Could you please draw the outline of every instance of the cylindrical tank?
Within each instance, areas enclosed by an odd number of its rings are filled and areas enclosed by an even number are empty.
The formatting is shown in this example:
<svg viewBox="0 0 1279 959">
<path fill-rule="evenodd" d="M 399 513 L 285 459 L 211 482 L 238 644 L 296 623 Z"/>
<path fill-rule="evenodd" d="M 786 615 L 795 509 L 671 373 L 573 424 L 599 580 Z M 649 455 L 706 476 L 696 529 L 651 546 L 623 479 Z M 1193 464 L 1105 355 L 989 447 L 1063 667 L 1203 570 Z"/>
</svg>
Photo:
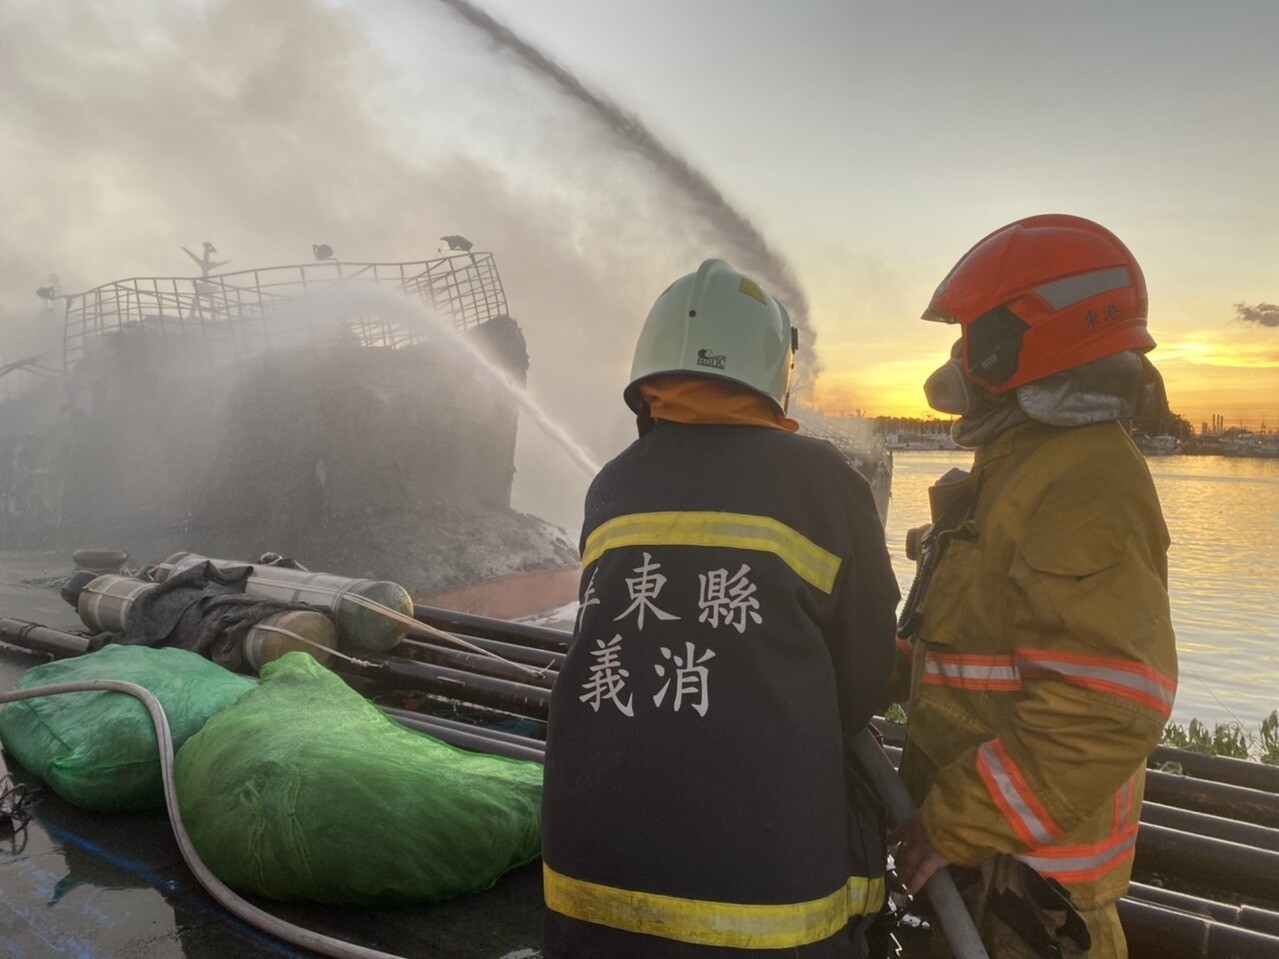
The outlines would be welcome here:
<svg viewBox="0 0 1279 959">
<path fill-rule="evenodd" d="M 140 596 L 158 587 L 158 584 L 123 575 L 111 573 L 95 577 L 81 591 L 76 603 L 78 615 L 85 626 L 98 631 L 120 632 L 124 630 L 130 606 Z"/>
<path fill-rule="evenodd" d="M 337 633 L 333 623 L 327 615 L 315 611 L 291 610 L 273 614 L 249 629 L 243 640 L 243 651 L 246 663 L 255 673 L 264 665 L 294 650 L 308 653 L 324 666 L 332 657 L 329 651 L 337 647 Z"/>
<path fill-rule="evenodd" d="M 246 592 L 251 595 L 324 607 L 331 611 L 340 643 L 380 652 L 389 651 L 399 644 L 409 627 L 378 612 L 358 604 L 352 597 L 373 601 L 411 619 L 413 615 L 413 601 L 404 588 L 392 582 L 342 577 L 337 575 L 211 558 L 197 554 L 184 552 L 174 554 L 158 567 L 155 575 L 158 580 L 205 562 L 211 562 L 219 568 L 254 567 L 246 582 Z"/>
<path fill-rule="evenodd" d="M 106 548 L 82 548 L 74 551 L 71 558 L 77 569 L 81 569 L 101 574 L 121 572 L 128 560 L 128 553 L 121 550 Z"/>
</svg>

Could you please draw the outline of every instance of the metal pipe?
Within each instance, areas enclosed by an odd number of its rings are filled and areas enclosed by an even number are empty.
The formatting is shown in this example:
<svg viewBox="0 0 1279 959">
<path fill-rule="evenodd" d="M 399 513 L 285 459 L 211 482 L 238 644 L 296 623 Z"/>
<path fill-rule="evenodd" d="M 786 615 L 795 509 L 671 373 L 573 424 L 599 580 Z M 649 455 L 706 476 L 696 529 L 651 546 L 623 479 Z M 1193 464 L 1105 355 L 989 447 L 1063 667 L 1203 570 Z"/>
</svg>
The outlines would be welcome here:
<svg viewBox="0 0 1279 959">
<path fill-rule="evenodd" d="M 1145 796 L 1149 800 L 1213 815 L 1236 819 L 1271 828 L 1279 828 L 1279 795 L 1244 787 L 1178 776 L 1151 770 L 1147 774 Z"/>
<path fill-rule="evenodd" d="M 54 629 L 32 622 L 6 618 L 0 618 L 0 641 L 34 652 L 50 654 L 56 657 L 64 657 L 82 655 L 94 648 L 90 637 Z"/>
<path fill-rule="evenodd" d="M 1176 876 L 1238 893 L 1279 902 L 1279 853 L 1142 822 L 1139 827 L 1134 867 L 1144 872 Z"/>
<path fill-rule="evenodd" d="M 1205 899 L 1169 889 L 1134 882 L 1129 885 L 1127 897 L 1198 915 L 1220 922 L 1279 937 L 1279 913 L 1247 905 L 1237 905 Z"/>
<path fill-rule="evenodd" d="M 542 764 L 544 761 L 544 751 L 506 741 L 486 735 L 480 728 L 462 729 L 436 722 L 432 716 L 408 717 L 400 715 L 391 717 L 394 721 L 408 729 L 424 733 L 458 748 Z"/>
<path fill-rule="evenodd" d="M 1249 760 L 1207 755 L 1188 750 L 1159 745 L 1152 753 L 1149 762 L 1153 765 L 1168 763 L 1178 763 L 1188 776 L 1243 787 L 1275 793 L 1279 793 L 1279 767 Z"/>
<path fill-rule="evenodd" d="M 478 730 L 488 737 L 543 752 L 545 748 L 545 741 L 538 738 L 491 727 L 482 726 L 450 718 L 420 713 L 416 711 L 389 707 L 379 706 L 381 710 L 396 719 L 425 719 L 439 726 L 466 731 Z"/>
<path fill-rule="evenodd" d="M 479 637 L 461 633 L 455 635 L 481 648 L 497 654 L 506 659 L 558 672 L 562 668 L 566 657 L 566 653 L 536 649 L 495 639 Z M 404 647 L 408 644 L 418 645 L 423 644 L 443 647 L 443 643 L 429 634 L 410 630 L 406 638 L 396 650 L 396 654 L 405 655 Z"/>
<path fill-rule="evenodd" d="M 413 617 L 422 622 L 440 629 L 519 644 L 532 648 L 562 652 L 567 652 L 571 637 L 569 632 L 493 619 L 424 605 L 415 604 Z"/>
<path fill-rule="evenodd" d="M 1144 801 L 1141 811 L 1141 821 L 1185 832 L 1223 840 L 1279 853 L 1279 830 L 1154 802 Z"/>
<path fill-rule="evenodd" d="M 1279 937 L 1216 922 L 1198 916 L 1135 899 L 1119 900 L 1118 908 L 1133 959 L 1156 956 L 1160 959 L 1273 959 L 1279 955 Z"/>
<path fill-rule="evenodd" d="M 406 639 L 396 649 L 396 658 L 442 666 L 479 675 L 504 679 L 550 689 L 556 674 L 552 672 L 529 673 L 526 666 L 513 664 L 487 656 L 483 656 L 446 646 L 423 642 L 414 644 L 406 649 Z"/>
<path fill-rule="evenodd" d="M 365 651 L 361 658 L 374 665 L 366 666 L 355 663 L 341 662 L 334 668 L 338 674 L 355 676 L 382 686 L 394 681 L 451 699 L 486 706 L 493 706 L 508 712 L 534 719 L 546 720 L 549 709 L 550 691 L 523 683 L 474 674 L 459 670 Z"/>
</svg>

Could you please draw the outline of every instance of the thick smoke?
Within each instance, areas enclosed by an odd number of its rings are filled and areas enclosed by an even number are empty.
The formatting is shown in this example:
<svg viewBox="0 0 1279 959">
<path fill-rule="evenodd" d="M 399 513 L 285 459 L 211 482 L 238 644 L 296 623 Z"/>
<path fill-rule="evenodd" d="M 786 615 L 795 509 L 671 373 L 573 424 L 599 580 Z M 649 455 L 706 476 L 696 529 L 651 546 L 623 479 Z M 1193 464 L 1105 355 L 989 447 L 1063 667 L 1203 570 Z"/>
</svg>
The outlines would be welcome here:
<svg viewBox="0 0 1279 959">
<path fill-rule="evenodd" d="M 608 459 L 635 434 L 620 397 L 635 336 L 650 303 L 667 284 L 708 255 L 725 254 L 774 288 L 799 314 L 803 300 L 758 234 L 697 174 L 650 137 L 604 137 L 562 93 L 565 82 L 494 53 L 492 41 L 445 10 L 412 20 L 411 41 L 422 55 L 397 63 L 361 17 L 318 0 L 213 0 L 197 5 L 146 0 L 103 6 L 57 1 L 0 5 L 0 183 L 0 308 L 7 311 L 0 334 L 4 361 L 60 347 L 61 316 L 36 294 L 55 272 L 65 293 L 77 293 L 117 278 L 198 273 L 181 249 L 212 241 L 230 270 L 310 261 L 313 243 L 326 243 L 343 261 L 410 260 L 433 257 L 444 234 L 460 233 L 496 255 L 511 309 L 528 340 L 530 393 L 599 460 Z M 578 521 L 585 478 L 527 426 L 520 430 L 516 506 L 570 526 Z M 452 66 L 466 72 L 460 83 L 447 73 Z"/>
<path fill-rule="evenodd" d="M 1244 303 L 1235 303 L 1237 320 L 1254 323 L 1268 327 L 1279 327 L 1279 304 L 1267 303 L 1260 303 L 1251 306 Z"/>
<path fill-rule="evenodd" d="M 736 267 L 759 276 L 788 309 L 796 326 L 807 327 L 808 307 L 807 298 L 784 259 L 772 249 L 756 227 L 726 199 L 708 178 L 658 138 L 638 117 L 591 88 L 557 62 L 467 0 L 438 0 L 510 53 L 538 77 L 546 80 L 585 109 L 586 113 L 610 130 L 622 144 L 638 152 L 686 197 L 692 201 L 697 212 L 706 219 L 722 242 L 729 243 Z M 812 343 L 812 331 L 806 329 L 806 343 Z M 810 350 L 805 362 L 816 366 Z M 809 367 L 804 374 L 815 377 L 815 369 Z"/>
</svg>

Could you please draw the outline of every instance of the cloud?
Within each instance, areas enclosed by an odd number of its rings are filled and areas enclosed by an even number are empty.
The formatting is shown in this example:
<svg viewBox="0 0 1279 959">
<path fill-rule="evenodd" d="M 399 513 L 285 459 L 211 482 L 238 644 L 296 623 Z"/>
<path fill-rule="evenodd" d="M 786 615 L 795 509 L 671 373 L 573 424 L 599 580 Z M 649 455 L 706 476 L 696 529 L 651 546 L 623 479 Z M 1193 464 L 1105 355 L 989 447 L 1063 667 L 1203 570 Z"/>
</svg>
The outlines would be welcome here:
<svg viewBox="0 0 1279 959">
<path fill-rule="evenodd" d="M 1268 327 L 1279 327 L 1279 304 L 1269 303 L 1259 303 L 1253 306 L 1243 303 L 1235 303 L 1236 318 L 1241 321 L 1259 324 Z"/>
<path fill-rule="evenodd" d="M 1270 369 L 1279 368 L 1279 345 L 1255 338 L 1251 341 L 1240 341 L 1237 337 L 1228 339 L 1217 333 L 1199 333 L 1175 340 L 1161 340 L 1152 358 L 1158 366 L 1182 363 L 1197 367 L 1214 367 L 1226 369 Z"/>
</svg>

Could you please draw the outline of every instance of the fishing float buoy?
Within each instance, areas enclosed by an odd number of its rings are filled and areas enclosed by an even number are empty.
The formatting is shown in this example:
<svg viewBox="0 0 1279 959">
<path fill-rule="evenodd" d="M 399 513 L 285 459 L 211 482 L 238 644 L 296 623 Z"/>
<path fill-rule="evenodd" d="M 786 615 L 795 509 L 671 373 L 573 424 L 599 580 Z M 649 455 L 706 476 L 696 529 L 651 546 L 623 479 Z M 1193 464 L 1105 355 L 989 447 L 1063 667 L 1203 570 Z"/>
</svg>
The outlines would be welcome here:
<svg viewBox="0 0 1279 959">
<path fill-rule="evenodd" d="M 139 597 L 157 588 L 159 584 L 116 573 L 108 573 L 96 577 L 88 582 L 80 592 L 76 602 L 76 609 L 82 623 L 87 627 L 98 632 L 120 632 L 125 629 L 129 608 Z"/>
<path fill-rule="evenodd" d="M 291 610 L 271 615 L 249 629 L 244 638 L 242 648 L 246 664 L 255 672 L 260 672 L 262 666 L 292 651 L 301 651 L 309 654 L 321 665 L 327 665 L 337 644 L 337 631 L 331 619 L 319 611 Z"/>
<path fill-rule="evenodd" d="M 128 560 L 128 553 L 122 550 L 105 548 L 82 548 L 75 550 L 72 554 L 72 560 L 76 569 L 88 571 L 101 574 L 122 572 Z"/>
</svg>

